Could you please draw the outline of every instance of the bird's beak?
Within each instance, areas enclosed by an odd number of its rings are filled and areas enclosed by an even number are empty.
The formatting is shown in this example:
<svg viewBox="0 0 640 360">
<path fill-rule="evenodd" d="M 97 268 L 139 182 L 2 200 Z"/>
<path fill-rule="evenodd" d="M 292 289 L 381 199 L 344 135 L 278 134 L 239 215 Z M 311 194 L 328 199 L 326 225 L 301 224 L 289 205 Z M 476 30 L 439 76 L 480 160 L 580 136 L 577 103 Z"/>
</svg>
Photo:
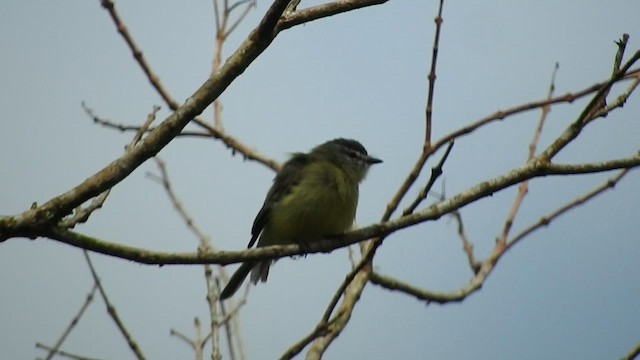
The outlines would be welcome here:
<svg viewBox="0 0 640 360">
<path fill-rule="evenodd" d="M 383 161 L 377 158 L 371 157 L 372 156 L 367 156 L 365 160 L 366 160 L 367 163 L 371 165 L 374 164 L 378 163 L 382 163 Z"/>
</svg>

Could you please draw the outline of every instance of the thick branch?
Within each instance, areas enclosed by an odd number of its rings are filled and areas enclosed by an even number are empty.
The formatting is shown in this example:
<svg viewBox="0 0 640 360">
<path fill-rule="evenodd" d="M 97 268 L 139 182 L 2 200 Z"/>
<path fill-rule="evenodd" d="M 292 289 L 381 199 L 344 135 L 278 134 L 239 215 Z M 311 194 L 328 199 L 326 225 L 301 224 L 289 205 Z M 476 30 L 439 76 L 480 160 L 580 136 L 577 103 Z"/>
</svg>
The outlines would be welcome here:
<svg viewBox="0 0 640 360">
<path fill-rule="evenodd" d="M 390 234 L 394 231 L 428 221 L 433 221 L 470 203 L 498 192 L 527 179 L 555 175 L 594 173 L 618 169 L 634 168 L 640 166 L 640 152 L 631 157 L 604 162 L 588 164 L 554 164 L 541 161 L 531 161 L 505 174 L 481 183 L 448 199 L 432 205 L 421 211 L 393 220 L 372 225 L 347 233 L 341 237 L 308 244 L 303 249 L 298 245 L 274 246 L 247 250 L 240 252 L 220 251 L 206 254 L 188 253 L 169 253 L 149 251 L 134 247 L 107 242 L 58 227 L 36 231 L 31 228 L 27 234 L 17 234 L 23 236 L 43 236 L 81 248 L 146 264 L 166 265 L 173 264 L 209 264 L 213 263 L 222 265 L 249 260 L 276 258 L 309 253 L 327 252 L 378 236 Z M 6 225 L 1 219 L 0 226 Z"/>
<path fill-rule="evenodd" d="M 199 114 L 221 94 L 269 45 L 273 40 L 277 33 L 275 29 L 278 20 L 288 4 L 289 0 L 275 0 L 260 23 L 221 68 L 219 72 L 213 73 L 194 94 L 179 108 L 158 126 L 129 153 L 119 158 L 74 188 L 50 200 L 44 204 L 29 210 L 18 216 L 12 217 L 10 227 L 14 229 L 50 226 L 58 221 L 82 203 L 119 183 L 145 161 L 156 154 L 174 138 L 179 134 L 189 121 Z M 16 235 L 11 232 L 7 232 L 6 219 L 1 219 L 0 224 L 0 240 Z"/>
</svg>

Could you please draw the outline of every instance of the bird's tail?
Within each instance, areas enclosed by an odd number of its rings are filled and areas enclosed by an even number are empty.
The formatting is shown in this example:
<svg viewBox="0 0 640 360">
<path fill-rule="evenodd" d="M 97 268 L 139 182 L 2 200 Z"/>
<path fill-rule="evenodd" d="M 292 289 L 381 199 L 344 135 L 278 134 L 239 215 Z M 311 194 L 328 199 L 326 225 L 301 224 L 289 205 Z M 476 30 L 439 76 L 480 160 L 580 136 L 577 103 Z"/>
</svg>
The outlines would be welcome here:
<svg viewBox="0 0 640 360">
<path fill-rule="evenodd" d="M 229 281 L 223 290 L 220 294 L 220 300 L 224 300 L 232 296 L 235 294 L 251 271 L 255 264 L 256 263 L 250 262 L 244 262 L 235 272 L 231 277 Z"/>
<path fill-rule="evenodd" d="M 271 264 L 273 263 L 273 260 L 266 260 L 260 262 L 254 266 L 251 271 L 251 281 L 254 285 L 258 283 L 258 281 L 262 282 L 266 282 Z"/>
<path fill-rule="evenodd" d="M 254 262 L 245 262 L 234 273 L 220 295 L 220 300 L 224 300 L 234 295 L 240 287 L 251 271 L 251 282 L 256 285 L 258 281 L 266 282 L 268 275 L 270 265 L 274 262 L 271 260 L 267 260 L 256 263 Z"/>
</svg>

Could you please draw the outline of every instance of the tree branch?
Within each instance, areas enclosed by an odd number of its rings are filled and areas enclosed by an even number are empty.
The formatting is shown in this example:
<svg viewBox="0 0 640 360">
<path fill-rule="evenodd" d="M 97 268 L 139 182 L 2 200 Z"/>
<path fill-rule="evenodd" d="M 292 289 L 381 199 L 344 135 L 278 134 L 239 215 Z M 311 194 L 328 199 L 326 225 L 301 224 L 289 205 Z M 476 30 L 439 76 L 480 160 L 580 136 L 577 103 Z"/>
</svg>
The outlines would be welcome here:
<svg viewBox="0 0 640 360">
<path fill-rule="evenodd" d="M 280 31 L 299 25 L 323 18 L 362 8 L 386 3 L 389 0 L 340 0 L 315 6 L 301 10 L 287 13 L 281 18 L 278 24 L 278 30 Z"/>
<path fill-rule="evenodd" d="M 529 162 L 505 174 L 480 183 L 463 192 L 443 201 L 434 204 L 421 211 L 393 220 L 371 225 L 345 234 L 339 237 L 305 245 L 302 249 L 298 244 L 266 247 L 236 252 L 221 251 L 203 254 L 191 253 L 168 253 L 149 251 L 139 248 L 107 242 L 59 227 L 29 229 L 24 233 L 17 233 L 12 229 L 14 235 L 30 237 L 45 236 L 51 239 L 84 249 L 146 264 L 166 265 L 177 264 L 218 264 L 222 265 L 250 260 L 262 260 L 310 253 L 327 252 L 378 236 L 386 235 L 394 231 L 428 221 L 433 221 L 470 203 L 498 192 L 527 179 L 549 176 L 594 173 L 620 169 L 634 168 L 640 166 L 640 152 L 631 157 L 596 163 L 578 164 L 555 164 L 537 160 Z M 12 222 L 4 217 L 0 222 L 0 231 Z"/>
<path fill-rule="evenodd" d="M 187 99 L 185 103 L 169 116 L 135 147 L 130 152 L 120 157 L 74 188 L 48 201 L 44 204 L 31 209 L 9 219 L 0 219 L 0 241 L 16 235 L 16 230 L 52 226 L 78 206 L 89 199 L 112 187 L 124 179 L 145 161 L 156 154 L 183 130 L 189 121 L 199 114 L 221 94 L 269 45 L 277 34 L 276 25 L 289 0 L 275 0 L 260 23 L 229 58 L 219 71 L 211 75 L 193 95 Z M 7 223 L 15 231 L 7 231 Z"/>
</svg>

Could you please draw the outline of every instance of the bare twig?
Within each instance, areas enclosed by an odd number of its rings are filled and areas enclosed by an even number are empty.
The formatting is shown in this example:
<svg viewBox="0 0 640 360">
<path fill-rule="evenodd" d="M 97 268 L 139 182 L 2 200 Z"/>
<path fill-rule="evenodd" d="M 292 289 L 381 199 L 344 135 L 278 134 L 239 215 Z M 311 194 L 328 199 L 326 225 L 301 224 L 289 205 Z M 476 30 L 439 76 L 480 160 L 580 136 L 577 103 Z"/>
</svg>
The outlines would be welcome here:
<svg viewBox="0 0 640 360">
<path fill-rule="evenodd" d="M 61 350 L 58 350 L 54 353 L 57 355 L 68 359 L 79 360 L 102 360 L 97 358 L 92 358 L 76 354 Z M 50 351 L 54 348 L 48 346 L 41 343 L 36 343 L 35 347 L 46 351 Z"/>
<path fill-rule="evenodd" d="M 84 251 L 84 255 L 90 270 L 95 283 L 96 284 L 107 309 L 108 313 L 118 328 L 137 359 L 141 360 L 145 359 L 140 348 L 129 332 L 120 318 L 114 306 L 110 301 L 103 287 L 87 251 Z"/>
<path fill-rule="evenodd" d="M 119 123 L 114 122 L 110 120 L 97 117 L 94 117 L 93 120 L 96 123 L 109 129 L 116 130 L 121 132 L 134 131 L 138 132 L 141 128 L 141 126 L 133 125 L 127 125 Z M 197 131 L 188 131 L 184 130 L 177 134 L 175 138 L 182 137 L 194 137 L 211 138 L 212 136 L 209 132 Z M 146 133 L 149 133 L 155 130 L 155 127 L 151 127 L 146 130 Z"/>
<path fill-rule="evenodd" d="M 177 330 L 172 328 L 171 330 L 170 328 L 170 335 L 175 337 L 181 340 L 188 345 L 193 349 L 196 347 L 195 342 L 186 335 L 181 332 Z"/>
<path fill-rule="evenodd" d="M 165 162 L 160 158 L 156 156 L 154 160 L 160 172 L 160 176 L 157 176 L 149 172 L 145 173 L 147 177 L 160 183 L 164 189 L 175 210 L 182 219 L 190 231 L 195 235 L 199 242 L 200 246 L 206 246 L 213 250 L 215 250 L 208 235 L 207 235 L 201 230 L 192 216 L 187 210 L 178 197 L 171 183 Z"/>
<path fill-rule="evenodd" d="M 457 224 L 457 231 L 458 235 L 462 242 L 463 246 L 463 250 L 466 255 L 468 263 L 470 267 L 474 274 L 476 274 L 480 271 L 481 264 L 475 257 L 473 244 L 469 240 L 466 234 L 465 230 L 462 216 L 460 211 L 456 210 L 451 213 L 455 220 Z"/>
<path fill-rule="evenodd" d="M 198 253 L 207 253 L 215 250 L 212 244 L 210 237 L 203 232 L 181 202 L 172 186 L 165 162 L 158 157 L 154 158 L 161 175 L 159 177 L 147 172 L 147 176 L 161 183 L 173 206 L 176 211 L 190 230 L 197 238 L 199 243 L 198 248 Z M 214 360 L 221 357 L 219 348 L 217 304 L 218 294 L 215 290 L 211 265 L 204 264 L 204 274 L 207 293 L 206 297 L 210 315 L 210 327 L 212 346 L 212 357 Z M 228 277 L 224 268 L 218 266 L 217 270 L 226 280 Z"/>
<path fill-rule="evenodd" d="M 500 257 L 524 238 L 542 227 L 546 226 L 561 215 L 578 206 L 583 204 L 609 189 L 611 189 L 625 176 L 630 172 L 630 169 L 624 169 L 617 175 L 591 191 L 569 202 L 565 205 L 551 213 L 543 217 L 537 222 L 531 225 L 508 241 L 505 246 L 496 246 L 490 257 L 480 264 L 479 268 L 475 275 L 467 285 L 453 292 L 444 293 L 440 292 L 430 292 L 390 277 L 382 275 L 376 272 L 371 274 L 371 281 L 375 284 L 385 288 L 389 290 L 402 292 L 424 301 L 441 303 L 462 301 L 468 296 L 481 288 L 490 273 L 491 273 Z"/>
<path fill-rule="evenodd" d="M 607 107 L 606 101 L 612 87 L 606 87 L 602 93 L 599 98 L 594 99 L 595 101 L 590 112 L 587 116 L 586 121 L 590 121 L 600 116 L 605 116 L 609 113 L 601 111 Z M 612 73 L 612 78 L 615 77 L 620 68 L 628 40 L 629 36 L 628 34 L 623 34 L 623 37 L 619 41 L 615 41 L 618 48 L 614 61 Z"/>
<path fill-rule="evenodd" d="M 194 352 L 194 356 L 196 360 L 204 360 L 204 348 L 207 340 L 207 336 L 203 338 L 202 334 L 201 325 L 199 320 L 196 316 L 194 319 L 194 339 L 190 339 L 189 337 L 182 333 L 174 329 L 170 329 L 170 335 L 176 337 L 184 342 L 191 347 Z"/>
<path fill-rule="evenodd" d="M 108 189 L 95 197 L 89 205 L 83 208 L 79 205 L 75 210 L 73 215 L 61 221 L 59 225 L 63 227 L 72 228 L 79 223 L 83 223 L 87 221 L 92 213 L 103 206 L 112 189 Z M 155 119 L 156 115 L 160 108 L 154 105 L 153 111 L 149 113 L 145 122 L 142 126 L 137 129 L 136 133 L 130 143 L 125 147 L 125 151 L 128 152 L 138 143 L 151 124 Z M 83 101 L 82 106 L 86 113 L 94 119 L 94 121 L 98 118 L 91 109 L 87 107 Z"/>
<path fill-rule="evenodd" d="M 607 190 L 613 189 L 618 182 L 632 170 L 630 169 L 623 169 L 619 174 L 614 177 L 609 179 L 602 184 L 591 191 L 581 196 L 576 198 L 549 214 L 544 216 L 535 223 L 530 225 L 512 238 L 507 243 L 507 249 L 511 248 L 518 242 L 540 228 L 548 226 L 551 222 L 575 207 L 584 204 L 588 201 Z"/>
<path fill-rule="evenodd" d="M 433 99 L 435 88 L 437 57 L 439 48 L 439 41 L 443 20 L 442 16 L 444 0 L 440 0 L 438 8 L 438 14 L 435 19 L 435 27 L 436 27 L 432 50 L 432 56 L 430 70 L 428 77 L 429 87 L 428 85 L 427 103 L 425 109 L 425 138 L 421 154 L 415 163 L 413 167 L 388 204 L 382 218 L 383 221 L 389 220 L 408 191 L 417 179 L 429 158 L 436 150 L 432 145 L 431 140 L 432 117 Z M 454 140 L 454 138 L 450 138 L 450 142 Z"/>
<path fill-rule="evenodd" d="M 455 293 L 450 294 L 446 294 L 447 301 L 451 301 L 464 299 L 468 294 L 479 289 L 494 268 L 497 262 L 507 249 L 506 241 L 499 241 L 488 259 L 484 261 L 479 268 L 472 265 L 476 274 L 468 286 Z M 394 279 L 378 277 L 378 284 L 385 285 L 390 288 L 395 287 L 396 290 L 402 288 L 404 292 L 412 294 L 415 296 L 423 296 L 425 300 L 432 301 L 433 294 L 425 294 L 420 292 L 423 290 L 414 288 L 410 285 L 395 281 Z M 380 238 L 372 243 L 369 253 L 365 254 L 364 258 L 372 258 L 375 247 L 382 243 Z M 577 171 L 578 172 L 586 170 L 586 167 L 578 166 L 569 166 L 569 168 L 565 167 L 565 170 Z M 535 161 L 532 159 L 526 164 L 539 163 L 541 161 Z M 627 69 L 634 60 L 632 59 L 625 65 Z M 539 135 L 534 135 L 534 139 L 533 143 L 535 144 Z M 536 152 L 534 146 L 531 151 Z M 553 163 L 552 167 L 558 166 Z M 473 264 L 472 259 L 469 263 Z M 567 142 L 572 141 L 570 138 Z"/>
<path fill-rule="evenodd" d="M 355 10 L 362 8 L 386 3 L 388 0 L 345 0 L 341 1 L 335 1 L 296 11 L 294 11 L 297 4 L 287 9 L 288 10 L 280 20 L 278 26 L 278 30 L 282 30 L 323 18 Z"/>
<path fill-rule="evenodd" d="M 227 38 L 245 18 L 248 14 L 251 9 L 256 7 L 256 0 L 243 0 L 235 3 L 228 9 L 230 14 L 234 9 L 239 7 L 245 5 L 240 15 L 236 18 L 232 24 L 228 26 L 224 34 L 224 37 Z"/>
<path fill-rule="evenodd" d="M 610 112 L 616 108 L 622 107 L 632 92 L 637 88 L 640 83 L 640 73 L 635 79 L 629 86 L 626 91 L 617 97 L 615 101 L 611 102 L 609 105 L 605 105 L 598 110 L 594 111 L 592 114 L 593 118 L 602 117 L 606 116 Z"/>
<path fill-rule="evenodd" d="M 479 289 L 482 282 L 484 282 L 484 277 L 478 281 L 473 281 L 468 285 L 455 292 L 447 293 L 433 292 L 423 289 L 417 287 L 407 283 L 388 276 L 385 276 L 375 271 L 370 274 L 370 281 L 374 284 L 391 291 L 398 291 L 414 297 L 418 300 L 425 301 L 429 303 L 433 302 L 440 303 L 457 302 L 461 301 L 474 291 Z"/>
<path fill-rule="evenodd" d="M 120 157 L 72 189 L 51 199 L 44 204 L 28 210 L 19 215 L 0 218 L 0 241 L 13 237 L 19 236 L 22 231 L 28 232 L 30 238 L 38 235 L 41 231 L 55 225 L 75 208 L 91 198 L 109 189 L 124 179 L 148 159 L 156 154 L 170 142 L 194 117 L 202 112 L 210 104 L 270 45 L 277 35 L 276 28 L 277 22 L 288 4 L 288 0 L 274 0 L 259 24 L 228 59 L 218 72 L 206 80 L 198 90 L 178 109 L 163 121 L 156 129 L 143 139 L 139 145 L 133 148 L 131 152 Z"/>
<path fill-rule="evenodd" d="M 90 215 L 97 209 L 102 207 L 110 192 L 110 188 L 93 199 L 92 203 L 88 206 L 84 208 L 80 207 L 77 208 L 74 215 L 61 222 L 59 226 L 70 228 L 74 227 L 78 223 L 87 221 Z M 80 318 L 92 300 L 95 292 L 98 289 L 99 285 L 96 281 L 91 291 L 88 295 L 83 305 L 76 316 L 72 320 L 70 324 L 56 343 L 49 353 L 46 359 L 49 360 L 57 353 L 59 348 L 72 330 L 78 322 Z M 124 148 L 127 153 L 140 141 L 144 133 L 155 119 L 156 114 L 160 108 L 156 105 L 153 110 L 148 115 L 146 120 L 136 133 L 130 143 Z M 94 114 L 92 110 L 82 103 L 82 106 L 86 113 L 94 118 L 98 118 Z"/>
<path fill-rule="evenodd" d="M 428 77 L 428 88 L 425 112 L 425 122 L 426 120 L 424 143 L 424 150 L 429 149 L 431 145 L 432 119 L 433 105 L 433 98 L 435 91 L 436 69 L 437 59 L 439 48 L 439 42 L 441 29 L 441 25 L 443 21 L 442 14 L 444 0 L 440 0 L 440 4 L 438 10 L 438 14 L 435 18 L 436 28 L 433 42 L 430 71 Z"/>
<path fill-rule="evenodd" d="M 50 350 L 46 358 L 47 360 L 52 359 L 55 354 L 57 354 L 60 348 L 68 336 L 78 323 L 81 318 L 86 310 L 93 300 L 96 291 L 98 287 L 94 281 L 92 288 L 86 296 L 85 300 L 80 308 L 58 340 Z"/>
<path fill-rule="evenodd" d="M 564 103 L 569 103 L 593 93 L 597 91 L 607 84 L 607 81 L 597 83 L 586 88 L 575 92 L 556 97 L 550 100 L 543 100 L 531 102 L 515 106 L 506 110 L 502 110 L 473 122 L 446 135 L 434 142 L 429 151 L 423 152 L 416 162 L 414 166 L 401 186 L 394 196 L 387 208 L 383 219 L 388 220 L 395 210 L 402 199 L 418 177 L 429 156 L 451 141 L 470 134 L 483 127 L 492 123 L 503 120 L 508 117 L 522 113 L 548 105 Z M 635 69 L 627 72 L 625 76 L 617 81 L 632 79 L 636 79 L 640 73 L 640 69 Z"/>
<path fill-rule="evenodd" d="M 233 333 L 232 329 L 231 322 L 227 321 L 223 323 L 223 324 L 227 341 L 227 346 L 229 350 L 229 356 L 231 360 L 235 360 L 236 356 L 235 349 L 233 341 Z M 220 304 L 221 316 L 226 319 L 227 315 L 226 306 L 224 300 Z M 221 290 L 220 281 L 218 277 L 214 278 L 215 284 L 216 294 L 220 294 Z"/>
<path fill-rule="evenodd" d="M 159 76 L 152 70 L 143 53 L 133 39 L 126 26 L 122 21 L 118 14 L 114 3 L 110 0 L 101 0 L 101 4 L 108 12 L 116 28 L 129 48 L 134 58 L 141 68 L 148 80 L 170 109 L 174 111 L 178 109 L 180 105 L 177 101 L 173 99 L 160 80 Z M 208 132 L 209 137 L 222 141 L 226 146 L 232 150 L 232 154 L 241 153 L 245 159 L 256 161 L 273 169 L 277 169 L 279 167 L 278 163 L 255 151 L 231 136 L 222 131 L 221 127 L 212 126 L 205 121 L 199 118 L 192 118 L 193 122 Z M 200 133 L 192 133 L 184 132 L 192 136 L 200 136 Z M 217 13 L 217 2 L 214 0 L 214 9 Z"/>
<path fill-rule="evenodd" d="M 174 101 L 166 101 L 171 99 L 171 97 L 160 81 L 158 76 L 154 73 L 144 57 L 143 53 L 137 45 L 128 30 L 127 27 L 121 19 L 115 7 L 115 4 L 110 0 L 101 0 L 101 5 L 109 14 L 118 32 L 124 40 L 131 51 L 132 55 L 143 71 L 151 84 L 170 107 L 173 111 L 178 108 L 178 104 Z"/>
<path fill-rule="evenodd" d="M 579 116 L 540 156 L 541 159 L 550 160 L 564 148 L 573 140 L 577 137 L 584 127 L 592 120 L 600 115 L 593 114 L 600 108 L 598 108 L 604 95 L 606 95 L 614 84 L 625 76 L 630 67 L 640 59 L 640 51 L 639 49 L 619 71 L 615 72 L 612 76 L 596 93 L 592 99 Z"/>
<path fill-rule="evenodd" d="M 436 166 L 435 165 L 432 169 L 431 175 L 428 182 L 422 190 L 419 193 L 410 206 L 404 210 L 402 216 L 408 215 L 414 212 L 421 202 L 425 200 L 429 194 L 435 182 L 442 174 L 443 170 L 443 166 L 449 155 L 454 143 L 455 142 L 451 141 L 445 151 L 443 156 Z"/>
<path fill-rule="evenodd" d="M 241 0 L 229 5 L 228 1 L 224 0 L 222 12 L 219 9 L 218 0 L 213 0 L 215 20 L 216 34 L 214 54 L 212 68 L 212 74 L 219 71 L 222 61 L 222 49 L 225 42 L 228 37 L 242 21 L 253 7 L 257 6 L 255 0 Z M 222 125 L 222 106 L 220 100 L 216 99 L 213 103 L 213 109 L 214 129 L 220 133 L 224 132 Z M 233 11 L 244 5 L 242 13 L 229 25 Z"/>
<path fill-rule="evenodd" d="M 528 191 L 529 180 L 526 180 L 520 183 L 518 191 L 504 225 L 501 233 L 497 239 L 501 246 L 504 246 L 518 211 Z M 541 108 L 541 115 L 529 146 L 527 161 L 530 161 L 534 159 L 537 145 L 541 135 L 546 120 L 550 110 L 550 105 L 546 105 Z M 560 64 L 556 63 L 553 70 L 550 84 L 547 99 L 552 99 L 555 87 L 555 78 Z"/>
</svg>

